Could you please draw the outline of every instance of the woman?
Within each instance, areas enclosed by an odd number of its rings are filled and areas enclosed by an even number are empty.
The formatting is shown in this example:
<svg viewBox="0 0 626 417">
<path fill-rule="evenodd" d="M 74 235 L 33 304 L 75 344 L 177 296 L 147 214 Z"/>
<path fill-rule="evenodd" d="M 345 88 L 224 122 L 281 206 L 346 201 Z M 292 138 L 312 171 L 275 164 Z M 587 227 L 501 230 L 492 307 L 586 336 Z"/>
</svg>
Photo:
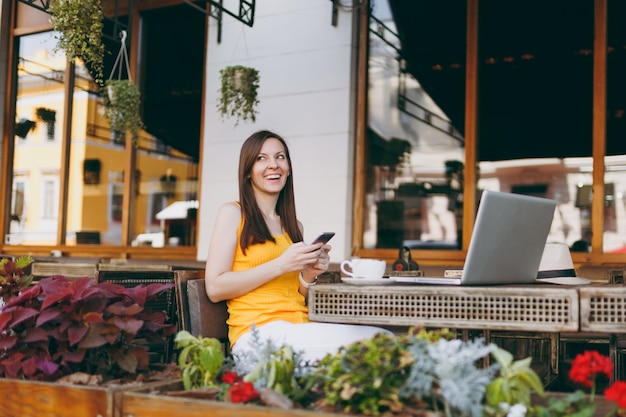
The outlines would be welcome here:
<svg viewBox="0 0 626 417">
<path fill-rule="evenodd" d="M 227 202 L 218 211 L 210 244 L 206 267 L 206 292 L 213 302 L 227 300 L 229 315 L 229 339 L 233 355 L 238 356 L 253 348 L 250 329 L 255 325 L 262 340 L 270 339 L 277 345 L 288 344 L 302 353 L 305 360 L 314 361 L 337 351 L 340 346 L 369 337 L 382 330 L 377 327 L 320 323 L 310 323 L 305 302 L 309 287 L 316 284 L 317 276 L 329 268 L 331 245 L 321 243 L 307 244 L 303 242 L 302 226 L 296 216 L 292 169 L 288 148 L 284 140 L 278 135 L 269 131 L 260 131 L 251 135 L 242 145 L 239 163 L 239 202 Z"/>
</svg>

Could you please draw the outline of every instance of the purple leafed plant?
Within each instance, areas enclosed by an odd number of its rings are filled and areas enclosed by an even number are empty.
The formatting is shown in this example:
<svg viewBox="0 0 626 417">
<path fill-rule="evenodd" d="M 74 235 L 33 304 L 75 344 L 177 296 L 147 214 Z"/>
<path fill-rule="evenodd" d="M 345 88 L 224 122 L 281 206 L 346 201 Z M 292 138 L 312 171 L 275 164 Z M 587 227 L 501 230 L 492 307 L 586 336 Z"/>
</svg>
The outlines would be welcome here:
<svg viewBox="0 0 626 417">
<path fill-rule="evenodd" d="M 0 297 L 2 302 L 6 302 L 11 298 L 19 294 L 20 291 L 30 285 L 33 279 L 32 273 L 30 273 L 33 260 L 30 256 L 22 256 L 15 260 L 4 258 L 0 259 Z"/>
<path fill-rule="evenodd" d="M 95 284 L 91 278 L 81 278 L 69 282 L 64 276 L 54 276 L 42 280 L 9 299 L 0 311 L 0 377 L 50 381 L 78 372 L 102 375 L 104 380 L 127 377 L 143 370 L 148 370 L 149 364 L 147 343 L 164 343 L 167 336 L 176 332 L 175 325 L 166 324 L 166 314 L 152 311 L 144 305 L 164 290 L 172 288 L 173 284 L 149 284 L 129 288 L 106 282 Z"/>
</svg>

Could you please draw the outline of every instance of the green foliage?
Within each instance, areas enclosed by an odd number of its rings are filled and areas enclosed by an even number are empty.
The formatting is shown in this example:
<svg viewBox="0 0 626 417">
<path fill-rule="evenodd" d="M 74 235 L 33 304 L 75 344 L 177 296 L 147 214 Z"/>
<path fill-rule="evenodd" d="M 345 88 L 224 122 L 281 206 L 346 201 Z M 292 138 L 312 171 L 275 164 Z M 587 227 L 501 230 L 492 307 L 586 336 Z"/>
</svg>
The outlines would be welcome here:
<svg viewBox="0 0 626 417">
<path fill-rule="evenodd" d="M 531 405 L 531 395 L 533 391 L 542 396 L 545 395 L 542 383 L 539 377 L 531 367 L 531 357 L 516 361 L 513 361 L 512 354 L 500 348 L 497 348 L 491 353 L 500 366 L 499 376 L 492 381 L 487 388 L 486 397 L 486 402 L 493 415 L 497 415 L 497 411 L 500 403 L 505 403 L 510 405 L 521 404 L 529 408 Z"/>
<path fill-rule="evenodd" d="M 214 338 L 196 337 L 186 331 L 179 331 L 175 338 L 175 342 L 178 348 L 182 349 L 179 355 L 178 362 L 181 372 L 181 376 L 185 390 L 207 387 L 215 387 L 219 385 L 217 378 L 225 359 L 223 350 L 220 341 Z"/>
<path fill-rule="evenodd" d="M 258 97 L 259 79 L 258 69 L 240 66 L 229 66 L 220 70 L 221 82 L 220 94 L 217 103 L 217 108 L 222 118 L 229 117 L 236 117 L 236 125 L 241 120 L 248 120 L 255 121 L 257 112 L 256 108 L 259 103 Z"/>
<path fill-rule="evenodd" d="M 456 334 L 448 329 L 447 328 L 434 330 L 421 327 L 415 327 L 410 329 L 409 334 L 413 334 L 416 339 L 420 339 L 432 343 L 436 342 L 442 339 L 449 340 L 456 338 Z"/>
<path fill-rule="evenodd" d="M 288 396 L 292 393 L 296 391 L 298 386 L 295 375 L 295 368 L 296 368 L 294 351 L 291 346 L 285 345 L 277 350 L 271 357 L 264 361 L 260 361 L 254 369 L 244 377 L 244 381 L 249 382 L 256 382 L 264 378 L 266 387 L 272 389 L 277 392 Z"/>
<path fill-rule="evenodd" d="M 130 79 L 119 80 L 109 79 L 106 83 L 106 88 L 108 95 L 108 100 L 105 112 L 105 116 L 110 122 L 111 129 L 115 131 L 124 132 L 130 132 L 134 141 L 138 140 L 139 129 L 144 127 L 141 118 L 140 113 L 141 95 L 136 85 Z"/>
<path fill-rule="evenodd" d="M 289 345 L 275 346 L 271 340 L 261 340 L 258 330 L 253 326 L 249 350 L 234 358 L 224 358 L 218 340 L 196 338 L 185 332 L 180 332 L 175 340 L 183 350 L 179 358 L 185 389 L 214 386 L 223 394 L 227 386 L 234 387 L 232 382 L 226 384 L 218 382 L 218 375 L 243 375 L 242 382 L 252 382 L 256 390 L 269 389 L 301 407 L 363 415 L 392 415 L 419 410 L 428 410 L 450 417 L 500 417 L 526 414 L 530 417 L 567 416 L 587 417 L 583 412 L 585 398 L 569 398 L 552 403 L 547 407 L 531 406 L 530 399 L 533 392 L 544 394 L 541 380 L 530 367 L 530 358 L 514 362 L 511 354 L 479 338 L 467 341 L 454 338 L 455 334 L 445 329 L 441 330 L 412 329 L 405 335 L 393 335 L 382 332 L 374 336 L 343 347 L 334 355 L 328 355 L 312 364 L 301 360 L 302 354 L 293 350 Z M 480 364 L 491 353 L 497 362 L 486 368 Z M 194 349 L 206 351 L 202 359 Z M 218 398 L 225 399 L 229 397 L 218 394 Z"/>
<path fill-rule="evenodd" d="M 52 109 L 43 107 L 37 107 L 36 110 L 37 117 L 41 120 L 47 122 L 54 122 L 56 118 L 56 111 Z"/>
<path fill-rule="evenodd" d="M 400 410 L 402 406 L 399 396 L 400 389 L 408 377 L 414 359 L 402 344 L 400 339 L 385 333 L 380 333 L 370 338 L 350 345 L 343 348 L 335 355 L 328 355 L 317 364 L 317 369 L 313 371 L 309 379 L 312 389 L 321 390 L 324 396 L 324 403 L 333 406 L 338 406 L 345 412 L 358 413 L 370 415 L 377 415 L 386 410 Z"/>
<path fill-rule="evenodd" d="M 469 341 L 454 339 L 450 340 L 442 337 L 433 337 L 433 334 L 421 332 L 424 338 L 419 336 L 408 339 L 407 348 L 415 359 L 409 377 L 400 392 L 402 400 L 408 403 L 422 402 L 421 406 L 427 409 L 436 411 L 444 410 L 446 415 L 481 417 L 483 410 L 483 401 L 487 385 L 492 381 L 497 369 L 497 364 L 486 368 L 476 366 L 496 347 L 492 344 L 486 345 L 483 339 L 479 338 Z"/>
<path fill-rule="evenodd" d="M 0 259 L 0 296 L 3 302 L 6 302 L 20 293 L 20 291 L 27 287 L 32 283 L 33 277 L 30 271 L 30 267 L 33 262 L 33 258 L 29 256 L 23 256 L 13 260 L 6 258 Z"/>
<path fill-rule="evenodd" d="M 252 337 L 249 343 L 250 349 L 237 357 L 232 371 L 244 376 L 244 381 L 252 382 L 257 389 L 269 388 L 297 402 L 307 402 L 309 392 L 304 388 L 303 383 L 311 371 L 311 365 L 302 359 L 301 351 L 296 353 L 290 345 L 276 346 L 271 339 L 262 340 L 257 327 L 253 326 L 251 331 Z"/>
<path fill-rule="evenodd" d="M 595 406 L 593 402 L 583 391 L 578 390 L 559 398 L 551 397 L 549 398 L 548 407 L 537 406 L 530 415 L 534 417 L 593 417 L 595 410 Z"/>
<path fill-rule="evenodd" d="M 102 40 L 104 12 L 103 11 L 103 0 L 52 0 L 50 4 L 51 22 L 54 26 L 54 30 L 58 33 L 57 38 L 57 48 L 63 50 L 69 60 L 73 61 L 78 57 L 91 68 L 96 83 L 102 86 L 103 74 L 103 60 L 105 48 Z"/>
</svg>

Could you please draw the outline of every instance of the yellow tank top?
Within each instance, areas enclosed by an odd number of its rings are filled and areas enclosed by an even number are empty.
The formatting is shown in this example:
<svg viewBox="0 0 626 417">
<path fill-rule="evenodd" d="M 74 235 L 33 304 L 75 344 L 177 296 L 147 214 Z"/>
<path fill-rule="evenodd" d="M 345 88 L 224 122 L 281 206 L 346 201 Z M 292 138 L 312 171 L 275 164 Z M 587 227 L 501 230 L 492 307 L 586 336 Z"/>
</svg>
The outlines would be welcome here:
<svg viewBox="0 0 626 417">
<path fill-rule="evenodd" d="M 303 297 L 298 291 L 299 283 L 297 271 L 281 275 L 248 293 L 232 299 L 227 302 L 229 314 L 228 324 L 229 328 L 229 339 L 231 346 L 244 334 L 250 330 L 253 323 L 258 327 L 273 321 L 282 320 L 293 323 L 303 323 L 308 322 L 308 311 Z M 238 243 L 233 261 L 232 271 L 240 271 L 250 269 L 280 256 L 292 243 L 288 233 L 275 237 L 276 243 L 270 241 L 260 244 L 255 244 L 248 247 L 245 256 Z M 243 218 L 238 230 L 238 242 L 243 228 Z"/>
</svg>

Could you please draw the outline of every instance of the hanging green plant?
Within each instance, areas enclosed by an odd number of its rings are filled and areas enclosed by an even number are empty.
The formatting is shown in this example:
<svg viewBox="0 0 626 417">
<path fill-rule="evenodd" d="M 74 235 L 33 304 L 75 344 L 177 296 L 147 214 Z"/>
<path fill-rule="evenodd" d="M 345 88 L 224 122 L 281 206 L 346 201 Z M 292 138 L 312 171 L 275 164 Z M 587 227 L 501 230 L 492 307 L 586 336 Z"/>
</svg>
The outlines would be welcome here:
<svg viewBox="0 0 626 417">
<path fill-rule="evenodd" d="M 57 49 L 63 50 L 68 59 L 73 62 L 76 58 L 80 58 L 90 69 L 96 83 L 102 86 L 103 78 L 103 61 L 105 48 L 102 40 L 104 12 L 102 0 L 51 0 L 49 10 L 51 17 L 51 21 L 57 34 Z"/>
<path fill-rule="evenodd" d="M 121 46 L 109 78 L 105 83 L 107 96 L 105 113 L 105 117 L 109 119 L 111 129 L 120 132 L 130 132 L 134 143 L 137 141 L 140 129 L 144 127 L 140 114 L 141 95 L 139 90 L 135 83 L 130 79 L 131 76 L 128 55 L 126 47 L 127 32 L 123 30 L 120 34 L 121 40 Z M 122 71 L 124 67 L 128 75 L 128 79 L 122 79 Z M 113 75 L 117 72 L 117 79 L 113 79 Z"/>
<path fill-rule="evenodd" d="M 131 80 L 127 79 L 121 80 L 110 79 L 106 81 L 107 99 L 107 105 L 105 109 L 105 117 L 109 118 L 111 130 L 122 132 L 130 132 L 134 142 L 138 139 L 139 130 L 143 125 L 140 114 L 141 97 L 138 88 Z"/>
<path fill-rule="evenodd" d="M 236 117 L 236 125 L 241 120 L 248 120 L 255 121 L 259 102 L 258 98 L 259 78 L 258 70 L 249 67 L 239 66 L 229 66 L 220 70 L 221 82 L 221 86 L 220 93 L 217 104 L 217 108 L 222 118 L 231 117 Z"/>
<path fill-rule="evenodd" d="M 56 111 L 52 109 L 43 107 L 37 107 L 36 110 L 37 117 L 41 120 L 45 122 L 55 122 L 56 120 Z"/>
<path fill-rule="evenodd" d="M 36 128 L 36 123 L 37 122 L 26 119 L 21 119 L 16 123 L 15 128 L 15 134 L 19 137 L 23 139 L 25 139 L 28 134 Z"/>
</svg>

